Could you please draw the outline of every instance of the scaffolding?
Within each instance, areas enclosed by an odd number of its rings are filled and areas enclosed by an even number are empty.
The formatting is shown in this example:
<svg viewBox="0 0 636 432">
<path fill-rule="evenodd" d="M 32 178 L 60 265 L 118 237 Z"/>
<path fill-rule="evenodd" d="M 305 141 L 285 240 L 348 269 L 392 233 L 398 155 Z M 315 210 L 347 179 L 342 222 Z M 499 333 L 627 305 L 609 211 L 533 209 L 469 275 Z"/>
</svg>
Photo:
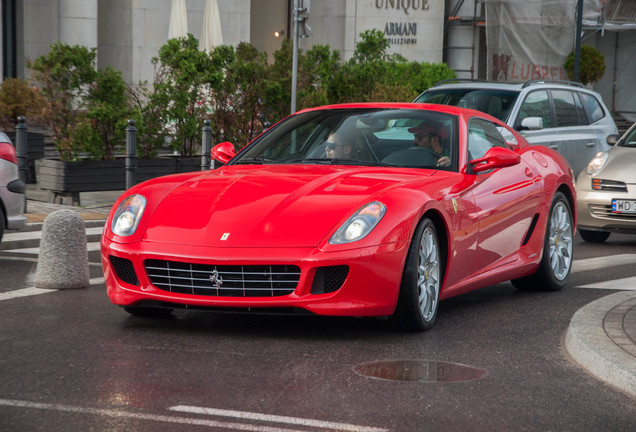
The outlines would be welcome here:
<svg viewBox="0 0 636 432">
<path fill-rule="evenodd" d="M 485 78 L 485 66 L 482 74 L 482 65 L 485 65 L 485 41 L 481 34 L 485 26 L 483 1 L 477 0 L 472 0 L 473 6 L 472 15 L 465 12 L 471 7 L 465 0 L 457 0 L 447 13 L 444 29 L 444 61 L 457 73 L 459 78 Z M 469 64 L 466 59 L 470 59 Z M 469 56 L 464 55 L 468 52 Z"/>
</svg>

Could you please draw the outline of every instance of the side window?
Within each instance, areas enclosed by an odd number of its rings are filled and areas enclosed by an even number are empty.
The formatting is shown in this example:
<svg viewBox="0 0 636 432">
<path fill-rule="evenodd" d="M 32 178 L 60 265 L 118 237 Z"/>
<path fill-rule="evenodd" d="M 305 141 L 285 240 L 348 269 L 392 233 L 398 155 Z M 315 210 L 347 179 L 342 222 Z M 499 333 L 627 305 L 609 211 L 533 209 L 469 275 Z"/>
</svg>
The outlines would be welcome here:
<svg viewBox="0 0 636 432">
<path fill-rule="evenodd" d="M 539 117 L 543 119 L 543 128 L 548 128 L 552 127 L 551 123 L 550 106 L 547 91 L 543 90 L 539 90 L 528 94 L 521 107 L 516 123 L 515 122 L 516 128 L 520 126 L 523 119 L 530 117 Z"/>
<path fill-rule="evenodd" d="M 585 93 L 579 93 L 584 107 L 590 119 L 591 123 L 594 123 L 601 119 L 605 116 L 604 110 L 598 100 L 592 95 Z"/>
<path fill-rule="evenodd" d="M 589 125 L 590 123 L 588 120 L 588 118 L 584 109 L 578 92 L 573 92 L 573 94 L 577 111 L 577 115 L 579 120 L 579 124 L 582 125 Z"/>
<path fill-rule="evenodd" d="M 575 126 L 587 124 L 587 120 L 581 103 L 573 92 L 566 90 L 553 90 L 552 95 L 556 113 L 557 123 L 559 127 Z"/>
<path fill-rule="evenodd" d="M 507 146 L 504 139 L 497 129 L 497 126 L 489 121 L 479 118 L 472 118 L 469 123 L 468 144 L 469 160 L 476 159 L 483 157 L 491 147 L 502 147 L 507 148 Z"/>
</svg>

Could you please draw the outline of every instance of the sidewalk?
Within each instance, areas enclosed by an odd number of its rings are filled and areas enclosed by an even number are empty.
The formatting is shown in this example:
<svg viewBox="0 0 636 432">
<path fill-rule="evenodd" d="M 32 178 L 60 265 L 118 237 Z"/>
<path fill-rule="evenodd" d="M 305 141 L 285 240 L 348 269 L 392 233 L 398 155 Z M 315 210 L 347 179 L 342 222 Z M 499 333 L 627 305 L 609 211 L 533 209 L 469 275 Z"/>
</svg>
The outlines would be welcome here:
<svg viewBox="0 0 636 432">
<path fill-rule="evenodd" d="M 27 184 L 27 206 L 25 214 L 27 218 L 27 223 L 36 223 L 43 222 L 47 215 L 56 210 L 63 209 L 70 209 L 79 213 L 84 220 L 105 220 L 112 206 L 117 199 L 124 191 L 85 192 L 80 194 L 81 206 L 73 206 L 69 197 L 64 198 L 62 204 L 51 202 L 52 196 L 49 191 L 41 190 L 34 184 Z"/>
<path fill-rule="evenodd" d="M 597 378 L 631 395 L 636 397 L 636 291 L 625 291 L 609 295 L 589 304 L 578 311 L 571 320 L 565 339 L 566 348 L 576 362 Z M 84 220 L 105 220 L 113 204 L 124 191 L 90 192 L 80 194 L 81 207 L 64 204 L 55 204 L 48 202 L 51 198 L 48 192 L 40 190 L 36 185 L 27 185 L 27 210 L 26 214 L 29 224 L 42 223 L 47 215 L 58 209 L 71 209 L 80 213 Z"/>
</svg>

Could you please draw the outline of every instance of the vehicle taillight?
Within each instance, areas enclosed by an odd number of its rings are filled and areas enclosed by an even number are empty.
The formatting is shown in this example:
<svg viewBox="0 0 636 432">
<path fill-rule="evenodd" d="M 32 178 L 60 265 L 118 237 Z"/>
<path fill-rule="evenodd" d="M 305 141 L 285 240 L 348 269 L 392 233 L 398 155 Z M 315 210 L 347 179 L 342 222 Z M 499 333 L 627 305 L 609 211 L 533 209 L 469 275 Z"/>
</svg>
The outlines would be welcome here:
<svg viewBox="0 0 636 432">
<path fill-rule="evenodd" d="M 0 142 L 0 159 L 3 159 L 11 162 L 15 164 L 19 163 L 18 162 L 16 153 L 14 148 L 12 144 L 5 142 Z"/>
</svg>

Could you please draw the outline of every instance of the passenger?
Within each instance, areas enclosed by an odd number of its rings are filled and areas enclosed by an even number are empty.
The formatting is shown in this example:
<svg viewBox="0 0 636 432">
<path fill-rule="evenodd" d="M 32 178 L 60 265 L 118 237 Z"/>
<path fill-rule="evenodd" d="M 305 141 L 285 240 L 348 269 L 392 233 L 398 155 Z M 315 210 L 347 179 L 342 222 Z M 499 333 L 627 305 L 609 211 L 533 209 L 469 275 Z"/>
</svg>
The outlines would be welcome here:
<svg viewBox="0 0 636 432">
<path fill-rule="evenodd" d="M 419 125 L 408 129 L 408 132 L 414 133 L 414 145 L 427 148 L 433 151 L 438 156 L 437 165 L 440 166 L 449 166 L 451 162 L 449 155 L 448 145 L 446 143 L 448 137 L 448 133 L 445 127 L 438 122 L 433 120 L 425 120 Z"/>
</svg>

